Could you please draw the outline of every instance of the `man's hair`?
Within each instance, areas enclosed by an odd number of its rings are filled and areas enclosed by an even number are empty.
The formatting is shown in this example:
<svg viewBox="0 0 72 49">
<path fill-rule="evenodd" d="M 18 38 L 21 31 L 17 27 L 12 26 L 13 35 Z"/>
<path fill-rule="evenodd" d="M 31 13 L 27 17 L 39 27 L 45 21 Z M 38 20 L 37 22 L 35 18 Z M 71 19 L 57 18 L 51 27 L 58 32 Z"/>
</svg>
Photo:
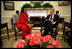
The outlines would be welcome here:
<svg viewBox="0 0 72 49">
<path fill-rule="evenodd" d="M 16 10 L 16 14 L 18 12 L 19 14 L 19 10 Z"/>
<path fill-rule="evenodd" d="M 54 12 L 54 9 L 50 9 L 53 10 Z"/>
<path fill-rule="evenodd" d="M 56 14 L 59 14 L 59 11 L 57 9 Z"/>
</svg>

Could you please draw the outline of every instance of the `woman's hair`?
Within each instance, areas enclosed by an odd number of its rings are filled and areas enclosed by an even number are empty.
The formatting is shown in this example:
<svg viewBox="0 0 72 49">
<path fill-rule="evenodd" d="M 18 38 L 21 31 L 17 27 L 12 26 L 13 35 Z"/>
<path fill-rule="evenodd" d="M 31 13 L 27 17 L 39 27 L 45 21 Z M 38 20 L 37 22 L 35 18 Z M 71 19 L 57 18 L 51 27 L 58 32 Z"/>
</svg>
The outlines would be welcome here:
<svg viewBox="0 0 72 49">
<path fill-rule="evenodd" d="M 22 7 L 21 12 L 22 13 L 24 13 L 24 7 Z"/>
</svg>

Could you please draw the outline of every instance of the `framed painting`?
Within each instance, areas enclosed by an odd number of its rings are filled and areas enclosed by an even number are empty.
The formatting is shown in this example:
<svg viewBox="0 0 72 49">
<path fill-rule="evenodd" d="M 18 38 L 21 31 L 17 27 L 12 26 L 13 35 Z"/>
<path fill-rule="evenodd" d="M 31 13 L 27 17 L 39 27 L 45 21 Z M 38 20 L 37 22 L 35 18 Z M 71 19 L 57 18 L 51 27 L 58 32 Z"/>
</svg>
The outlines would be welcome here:
<svg viewBox="0 0 72 49">
<path fill-rule="evenodd" d="M 66 6 L 71 4 L 71 2 L 69 1 L 59 1 L 58 4 L 58 6 Z"/>
<path fill-rule="evenodd" d="M 29 1 L 32 3 L 43 3 L 43 1 Z"/>
<path fill-rule="evenodd" d="M 14 10 L 14 2 L 8 2 L 4 1 L 3 4 L 4 2 L 4 10 Z"/>
</svg>

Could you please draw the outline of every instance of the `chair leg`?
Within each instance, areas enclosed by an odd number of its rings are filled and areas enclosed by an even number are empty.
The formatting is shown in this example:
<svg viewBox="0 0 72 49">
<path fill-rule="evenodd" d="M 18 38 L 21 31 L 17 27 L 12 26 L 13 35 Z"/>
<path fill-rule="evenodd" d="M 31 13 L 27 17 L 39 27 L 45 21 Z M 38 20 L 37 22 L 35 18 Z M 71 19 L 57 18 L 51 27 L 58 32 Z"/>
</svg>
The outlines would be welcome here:
<svg viewBox="0 0 72 49">
<path fill-rule="evenodd" d="M 15 40 L 17 40 L 17 33 L 15 28 Z"/>
<path fill-rule="evenodd" d="M 17 32 L 15 26 L 14 26 L 15 38 L 16 41 L 17 39 Z"/>
<path fill-rule="evenodd" d="M 65 23 L 63 27 L 63 31 L 62 40 L 63 40 L 65 33 Z"/>
<path fill-rule="evenodd" d="M 65 43 L 66 36 L 64 34 L 64 41 Z"/>
<path fill-rule="evenodd" d="M 62 39 L 63 41 L 65 34 L 64 36 L 64 32 L 63 31 Z"/>
<path fill-rule="evenodd" d="M 8 26 L 7 24 L 6 30 L 7 28 L 7 34 L 9 40 L 9 35 Z"/>
<path fill-rule="evenodd" d="M 55 37 L 55 41 L 56 39 L 56 34 L 57 36 L 56 32 L 54 36 L 55 36 L 54 39 Z"/>
<path fill-rule="evenodd" d="M 55 30 L 55 37 L 54 37 L 56 41 L 56 37 L 58 34 L 58 26 Z"/>
<path fill-rule="evenodd" d="M 42 36 L 42 30 L 40 30 L 41 34 Z"/>
</svg>

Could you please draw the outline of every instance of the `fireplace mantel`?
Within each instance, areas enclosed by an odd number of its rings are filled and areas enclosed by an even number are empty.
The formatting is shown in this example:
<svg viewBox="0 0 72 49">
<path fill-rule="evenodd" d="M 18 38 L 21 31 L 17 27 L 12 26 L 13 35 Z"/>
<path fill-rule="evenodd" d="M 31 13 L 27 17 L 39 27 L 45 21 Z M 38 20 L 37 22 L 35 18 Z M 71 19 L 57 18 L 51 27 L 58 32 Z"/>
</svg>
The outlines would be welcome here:
<svg viewBox="0 0 72 49">
<path fill-rule="evenodd" d="M 43 16 L 48 17 L 46 16 L 50 13 L 48 13 L 50 9 L 53 9 L 51 8 L 27 8 L 27 12 L 30 18 L 30 16 Z"/>
<path fill-rule="evenodd" d="M 54 8 L 27 8 L 27 10 L 49 10 Z"/>
<path fill-rule="evenodd" d="M 31 21 L 34 25 L 34 27 L 40 27 L 41 21 L 39 17 L 38 19 L 38 16 L 41 16 L 41 18 L 44 17 L 48 17 L 46 16 L 50 13 L 48 13 L 50 9 L 53 9 L 51 8 L 27 8 L 27 12 L 29 16 L 29 21 Z"/>
</svg>

